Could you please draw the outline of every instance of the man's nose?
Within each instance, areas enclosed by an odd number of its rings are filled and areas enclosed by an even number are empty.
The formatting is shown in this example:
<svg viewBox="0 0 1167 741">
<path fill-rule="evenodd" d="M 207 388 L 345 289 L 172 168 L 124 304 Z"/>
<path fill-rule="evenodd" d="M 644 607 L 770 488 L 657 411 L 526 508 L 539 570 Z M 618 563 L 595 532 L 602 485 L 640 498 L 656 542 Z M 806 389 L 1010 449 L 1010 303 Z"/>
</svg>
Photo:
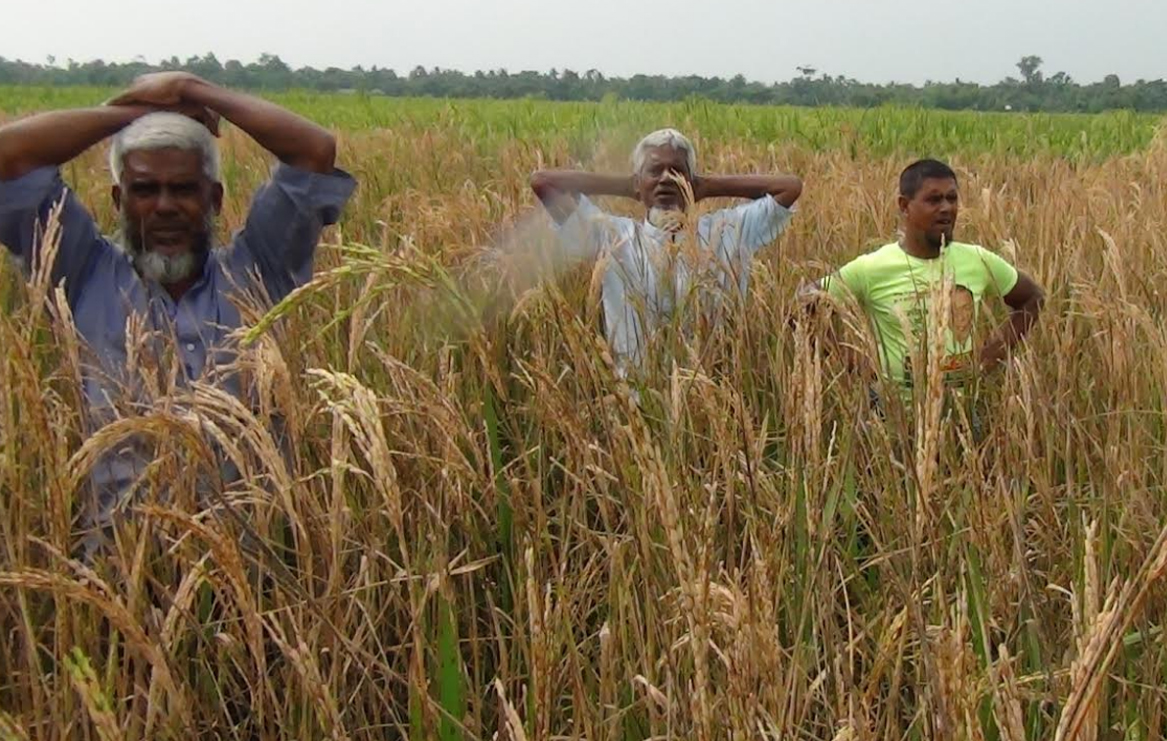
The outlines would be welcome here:
<svg viewBox="0 0 1167 741">
<path fill-rule="evenodd" d="M 155 206 L 156 211 L 163 211 L 170 212 L 176 209 L 177 203 L 171 190 L 164 185 L 159 191 Z"/>
</svg>

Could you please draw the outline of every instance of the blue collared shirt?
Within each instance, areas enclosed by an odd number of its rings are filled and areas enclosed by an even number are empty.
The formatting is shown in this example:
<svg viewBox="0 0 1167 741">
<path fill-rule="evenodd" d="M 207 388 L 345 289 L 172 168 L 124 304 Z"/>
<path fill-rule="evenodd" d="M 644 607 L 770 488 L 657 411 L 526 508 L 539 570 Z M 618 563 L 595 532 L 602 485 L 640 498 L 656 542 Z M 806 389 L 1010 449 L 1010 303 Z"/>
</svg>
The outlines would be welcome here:
<svg viewBox="0 0 1167 741">
<path fill-rule="evenodd" d="M 127 379 L 127 323 L 133 316 L 147 330 L 172 342 L 181 363 L 179 383 L 197 380 L 219 382 L 237 396 L 242 393 L 233 377 L 220 374 L 220 368 L 234 359 L 229 334 L 242 325 L 239 310 L 229 297 L 238 290 L 253 291 L 275 303 L 311 279 L 315 251 L 323 226 L 335 223 L 356 185 L 352 176 L 338 169 L 326 176 L 279 163 L 272 176 L 255 194 L 245 224 L 226 245 L 212 250 L 196 283 L 176 301 L 158 284 L 141 279 L 126 251 L 102 234 L 92 216 L 62 180 L 58 168 L 40 168 L 16 179 L 0 182 L 0 241 L 27 267 L 35 263 L 49 214 L 61 201 L 59 248 L 51 271 L 54 286 L 62 281 L 74 322 L 91 355 L 82 372 L 91 429 L 111 419 L 115 388 Z M 102 511 L 134 479 L 140 463 L 109 455 L 92 473 Z"/>
</svg>

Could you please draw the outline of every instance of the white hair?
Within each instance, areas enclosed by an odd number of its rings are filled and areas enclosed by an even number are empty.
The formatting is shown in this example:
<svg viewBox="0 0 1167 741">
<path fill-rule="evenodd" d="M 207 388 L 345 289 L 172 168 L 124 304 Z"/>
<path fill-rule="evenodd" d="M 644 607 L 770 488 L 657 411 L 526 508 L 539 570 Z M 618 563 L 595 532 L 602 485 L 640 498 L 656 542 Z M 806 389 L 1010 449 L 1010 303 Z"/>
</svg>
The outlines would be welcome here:
<svg viewBox="0 0 1167 741">
<path fill-rule="evenodd" d="M 125 156 L 131 152 L 170 149 L 200 152 L 204 174 L 213 182 L 220 182 L 220 164 L 218 148 L 210 131 L 201 123 L 185 115 L 172 112 L 159 111 L 143 115 L 113 137 L 109 155 L 109 166 L 114 182 L 120 182 L 123 173 Z"/>
<path fill-rule="evenodd" d="M 685 153 L 687 166 L 690 175 L 696 174 L 697 161 L 695 148 L 688 138 L 674 128 L 664 128 L 648 134 L 636 145 L 632 155 L 633 173 L 639 173 L 645 165 L 645 161 L 648 155 L 648 150 L 660 147 L 669 147 Z"/>
</svg>

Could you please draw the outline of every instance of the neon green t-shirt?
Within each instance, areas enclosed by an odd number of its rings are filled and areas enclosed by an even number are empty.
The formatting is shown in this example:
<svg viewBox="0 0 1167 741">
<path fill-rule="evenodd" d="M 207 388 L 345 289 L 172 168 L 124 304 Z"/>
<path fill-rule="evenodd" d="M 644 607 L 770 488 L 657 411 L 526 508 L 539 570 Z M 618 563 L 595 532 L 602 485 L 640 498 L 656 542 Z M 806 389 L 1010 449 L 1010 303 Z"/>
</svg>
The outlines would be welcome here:
<svg viewBox="0 0 1167 741">
<path fill-rule="evenodd" d="M 952 277 L 951 311 L 946 338 L 946 356 L 941 363 L 949 382 L 958 382 L 966 376 L 976 360 L 974 335 L 984 299 L 991 296 L 1004 297 L 1012 290 L 1018 279 L 1017 270 L 1002 258 L 980 246 L 954 242 L 946 246 L 937 259 L 921 259 L 907 254 L 896 241 L 853 260 L 825 280 L 825 288 L 834 297 L 853 296 L 872 322 L 881 349 L 881 364 L 889 379 L 905 386 L 912 386 L 911 354 L 926 338 L 926 321 L 929 314 L 930 296 L 944 277 Z M 905 324 L 911 335 L 905 335 Z"/>
</svg>

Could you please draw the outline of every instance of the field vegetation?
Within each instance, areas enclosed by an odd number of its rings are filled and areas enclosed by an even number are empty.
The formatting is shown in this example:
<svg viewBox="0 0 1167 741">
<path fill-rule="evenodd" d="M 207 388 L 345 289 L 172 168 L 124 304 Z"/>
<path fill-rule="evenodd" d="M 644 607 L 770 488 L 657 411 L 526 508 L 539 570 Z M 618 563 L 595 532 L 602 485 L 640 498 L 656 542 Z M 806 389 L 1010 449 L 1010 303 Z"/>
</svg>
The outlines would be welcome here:
<svg viewBox="0 0 1167 741">
<path fill-rule="evenodd" d="M 314 283 L 271 311 L 254 305 L 238 366 L 257 388 L 254 404 L 243 405 L 208 385 L 175 388 L 166 356 L 135 361 L 154 402 L 87 439 L 81 433 L 77 343 L 51 285 L 4 266 L 0 292 L 0 739 L 273 738 L 546 739 L 1156 739 L 1166 733 L 1167 479 L 1167 140 L 1151 117 L 947 114 L 927 111 L 372 99 L 298 94 L 278 98 L 339 131 L 342 163 L 361 183 L 341 223 L 324 237 Z M 531 170 L 552 165 L 623 171 L 637 136 L 665 124 L 692 134 L 706 172 L 793 171 L 807 182 L 795 221 L 757 263 L 749 296 L 693 336 L 667 331 L 635 405 L 602 340 L 593 268 L 558 266 L 549 227 L 526 185 Z M 895 236 L 894 180 L 909 159 L 926 155 L 950 160 L 962 177 L 961 237 L 1004 254 L 1046 287 L 1049 301 L 1030 342 L 1007 367 L 947 404 L 933 375 L 908 404 L 873 410 L 864 383 L 818 343 L 795 298 L 798 285 Z M 73 559 L 72 522 L 94 457 L 134 432 L 156 442 L 156 462 L 111 557 L 88 566 Z M 240 225 L 252 190 L 269 172 L 266 157 L 237 130 L 223 136 L 227 196 L 222 236 Z M 216 449 L 236 460 L 245 477 L 205 505 L 150 495 L 210 470 Z M 114 227 L 102 150 L 90 151 L 64 172 L 107 229 Z M 103 89 L 3 89 L 3 115 L 103 100 Z M 844 339 L 872 358 L 862 323 L 842 316 Z M 277 420 L 292 438 L 292 456 L 282 455 L 270 432 Z"/>
</svg>

